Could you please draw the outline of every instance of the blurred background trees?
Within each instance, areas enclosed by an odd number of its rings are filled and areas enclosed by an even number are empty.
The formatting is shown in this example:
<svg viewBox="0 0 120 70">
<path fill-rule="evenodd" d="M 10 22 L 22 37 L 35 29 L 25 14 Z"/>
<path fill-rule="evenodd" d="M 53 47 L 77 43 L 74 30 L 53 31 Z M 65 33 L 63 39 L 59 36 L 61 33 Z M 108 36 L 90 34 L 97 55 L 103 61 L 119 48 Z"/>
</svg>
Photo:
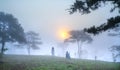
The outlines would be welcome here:
<svg viewBox="0 0 120 70">
<path fill-rule="evenodd" d="M 91 43 L 93 40 L 90 35 L 82 30 L 81 31 L 79 30 L 73 30 L 69 32 L 70 35 L 71 36 L 63 41 L 68 42 L 77 43 L 78 49 L 78 56 L 80 59 L 82 52 L 82 45 L 84 42 Z"/>
<path fill-rule="evenodd" d="M 30 54 L 30 50 L 33 49 L 35 50 L 40 48 L 37 46 L 40 44 L 42 44 L 42 42 L 40 38 L 39 39 L 39 34 L 33 31 L 28 31 L 26 34 L 26 40 L 27 42 L 26 43 L 29 56 Z"/>
<path fill-rule="evenodd" d="M 110 12 L 114 12 L 115 10 L 119 11 L 117 12 L 120 13 L 120 0 L 75 0 L 75 1 L 68 10 L 70 14 L 72 14 L 76 12 L 78 12 L 82 15 L 91 13 L 91 12 L 96 10 L 98 9 L 103 5 L 109 5 L 106 3 L 110 3 L 113 7 L 112 6 Z M 120 16 L 118 13 L 118 15 L 114 17 L 109 17 L 111 18 L 107 19 L 106 18 L 107 22 L 102 24 L 99 26 L 97 26 L 93 25 L 93 26 L 88 28 L 84 28 L 84 31 L 94 35 L 99 34 L 99 33 L 111 30 L 115 30 L 117 32 L 115 33 L 110 33 L 109 36 L 120 36 L 120 31 L 119 33 L 120 29 L 119 26 L 120 28 Z M 112 46 L 111 49 L 113 57 L 114 63 L 116 60 L 116 59 L 120 54 L 120 46 L 118 45 L 114 45 L 116 46 Z"/>
</svg>

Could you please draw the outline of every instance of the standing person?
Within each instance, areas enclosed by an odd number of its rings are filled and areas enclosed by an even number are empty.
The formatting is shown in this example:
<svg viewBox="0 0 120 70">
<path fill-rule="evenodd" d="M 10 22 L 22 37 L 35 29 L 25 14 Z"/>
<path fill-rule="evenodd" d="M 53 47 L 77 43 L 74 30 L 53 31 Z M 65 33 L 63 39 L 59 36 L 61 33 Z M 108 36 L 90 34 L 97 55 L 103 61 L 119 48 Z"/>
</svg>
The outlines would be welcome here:
<svg viewBox="0 0 120 70">
<path fill-rule="evenodd" d="M 95 62 L 97 60 L 97 56 L 95 54 Z"/>
<path fill-rule="evenodd" d="M 66 58 L 69 59 L 70 59 L 70 55 L 68 51 L 66 51 Z"/>
<path fill-rule="evenodd" d="M 54 47 L 52 47 L 51 52 L 52 56 L 55 56 L 55 52 Z"/>
</svg>

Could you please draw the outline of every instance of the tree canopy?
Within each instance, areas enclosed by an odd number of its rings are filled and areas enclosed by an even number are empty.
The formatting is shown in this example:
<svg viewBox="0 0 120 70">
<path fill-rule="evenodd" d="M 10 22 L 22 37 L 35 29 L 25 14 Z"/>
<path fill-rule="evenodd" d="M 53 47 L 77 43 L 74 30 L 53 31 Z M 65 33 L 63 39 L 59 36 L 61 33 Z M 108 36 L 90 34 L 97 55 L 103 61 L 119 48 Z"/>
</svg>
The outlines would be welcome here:
<svg viewBox="0 0 120 70">
<path fill-rule="evenodd" d="M 3 54 L 5 48 L 4 47 L 6 42 L 12 42 L 25 43 L 26 41 L 25 37 L 24 30 L 21 25 L 20 25 L 18 21 L 13 15 L 4 13 L 5 12 L 0 12 L 0 43 L 2 44 L 1 53 Z"/>
<path fill-rule="evenodd" d="M 73 30 L 69 32 L 70 36 L 69 38 L 65 39 L 65 42 L 74 42 L 78 41 L 85 42 L 87 41 L 88 43 L 92 41 L 92 39 L 90 35 L 82 30 Z"/>
<path fill-rule="evenodd" d="M 103 4 L 106 5 L 108 4 L 106 3 L 111 3 L 111 4 L 113 7 L 112 6 L 110 12 L 112 12 L 116 10 L 118 10 L 119 14 L 120 12 L 120 0 L 75 0 L 74 4 L 72 5 L 71 6 L 69 10 L 69 13 L 72 14 L 78 11 L 79 11 L 80 14 L 85 15 L 83 14 L 88 14 L 95 10 L 99 9 Z M 118 13 L 118 15 L 114 17 L 109 17 L 111 18 L 107 19 L 107 22 L 102 24 L 99 26 L 97 26 L 93 25 L 92 27 L 88 28 L 84 28 L 84 31 L 95 35 L 100 33 L 111 29 L 114 30 L 114 29 L 118 31 L 120 26 L 120 16 Z M 120 55 L 120 46 L 119 45 L 117 46 L 112 46 L 111 49 L 112 51 L 117 52 L 119 52 L 115 55 L 113 52 L 114 61 L 116 57 Z M 120 33 L 110 33 L 109 36 L 119 36 L 120 34 Z"/>
<path fill-rule="evenodd" d="M 39 34 L 33 31 L 28 31 L 26 34 L 26 41 L 28 42 L 26 42 L 28 49 L 27 47 L 29 56 L 30 55 L 30 51 L 31 47 L 33 49 L 39 49 L 39 46 L 37 45 L 42 44 L 40 37 L 39 39 Z"/>
<path fill-rule="evenodd" d="M 118 10 L 120 14 L 120 0 L 76 0 L 72 6 L 71 4 L 71 8 L 69 10 L 70 14 L 72 14 L 78 11 L 80 12 L 78 13 L 84 14 L 88 14 L 95 10 L 100 9 L 98 8 L 102 6 L 102 4 L 107 5 L 106 3 L 110 2 L 111 4 L 112 6 L 113 4 L 113 8 L 111 8 L 110 12 L 112 12 L 117 9 L 118 9 Z M 95 34 L 99 34 L 99 33 L 107 30 L 112 29 L 119 26 L 120 20 L 120 16 L 118 15 L 119 16 L 109 18 L 107 21 L 107 23 L 105 23 L 97 27 L 93 26 L 89 28 L 85 28 L 85 31 L 89 33 L 91 33 L 95 35 Z"/>
<path fill-rule="evenodd" d="M 69 38 L 65 39 L 65 42 L 70 42 L 75 43 L 76 41 L 78 48 L 78 53 L 79 59 L 82 53 L 82 48 L 81 47 L 83 42 L 91 43 L 93 40 L 90 35 L 86 32 L 85 32 L 82 30 L 73 30 L 69 32 L 70 36 Z M 80 44 L 81 44 L 81 45 L 80 46 Z"/>
<path fill-rule="evenodd" d="M 71 8 L 69 10 L 70 14 L 72 14 L 78 11 L 82 14 L 86 14 L 91 13 L 91 11 L 98 9 L 100 9 L 98 8 L 102 6 L 102 4 L 107 5 L 106 3 L 108 2 L 112 2 L 110 3 L 115 7 L 111 8 L 110 12 L 112 12 L 116 9 L 119 9 L 119 13 L 120 11 L 120 0 L 76 0 L 72 6 L 71 4 Z"/>
<path fill-rule="evenodd" d="M 112 45 L 114 46 L 110 47 L 110 51 L 112 52 L 113 58 L 114 63 L 116 60 L 116 58 L 120 57 L 120 45 Z"/>
<path fill-rule="evenodd" d="M 115 16 L 117 17 L 113 17 L 107 20 L 107 23 L 101 24 L 101 25 L 97 27 L 93 26 L 89 28 L 86 28 L 83 30 L 89 33 L 91 33 L 95 35 L 100 33 L 101 32 L 111 29 L 118 27 L 119 27 L 120 20 L 120 16 Z"/>
<path fill-rule="evenodd" d="M 4 12 L 0 12 L 0 38 L 2 39 L 4 36 L 4 40 L 7 42 L 12 41 L 12 42 L 19 41 L 17 42 L 21 43 L 25 42 L 24 30 L 21 25 L 20 25 L 18 21 L 13 15 L 9 14 L 5 14 Z M 2 41 L 2 40 L 1 39 L 1 41 Z"/>
</svg>

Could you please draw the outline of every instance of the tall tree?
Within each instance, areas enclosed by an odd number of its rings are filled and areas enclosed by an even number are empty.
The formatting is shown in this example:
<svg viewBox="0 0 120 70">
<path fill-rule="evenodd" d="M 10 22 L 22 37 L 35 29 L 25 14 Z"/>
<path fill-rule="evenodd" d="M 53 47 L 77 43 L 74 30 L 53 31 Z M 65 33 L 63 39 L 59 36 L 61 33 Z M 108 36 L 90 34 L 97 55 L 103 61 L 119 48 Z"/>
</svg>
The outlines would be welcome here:
<svg viewBox="0 0 120 70">
<path fill-rule="evenodd" d="M 88 43 L 92 42 L 92 39 L 90 35 L 87 34 L 89 33 L 87 33 L 82 30 L 81 31 L 77 30 L 73 30 L 68 33 L 71 35 L 68 39 L 65 39 L 65 42 L 70 42 L 75 43 L 76 42 L 78 46 L 78 54 L 79 58 L 80 58 L 82 51 L 82 46 L 81 48 L 82 44 L 82 43 L 87 42 Z M 81 45 L 80 46 L 80 44 L 81 44 Z"/>
<path fill-rule="evenodd" d="M 110 50 L 112 53 L 113 60 L 115 63 L 116 59 L 116 58 L 120 57 L 120 45 L 112 45 L 114 46 L 110 47 Z M 110 33 L 108 34 L 109 36 L 120 37 L 120 27 L 116 27 L 118 28 L 113 29 L 113 33 Z"/>
<path fill-rule="evenodd" d="M 39 49 L 39 46 L 37 45 L 42 44 L 40 37 L 39 39 L 39 34 L 33 31 L 30 31 L 26 33 L 26 38 L 27 42 L 26 43 L 29 56 L 30 54 L 30 50 L 33 49 Z"/>
<path fill-rule="evenodd" d="M 118 9 L 118 10 L 120 14 L 120 0 L 76 0 L 72 6 L 71 4 L 71 8 L 69 10 L 70 14 L 72 14 L 78 11 L 82 14 L 88 14 L 95 10 L 100 9 L 98 8 L 102 6 L 102 4 L 107 5 L 108 2 L 112 3 L 110 4 L 114 6 L 115 7 L 111 8 L 110 12 L 112 12 L 117 9 Z M 117 27 L 120 22 L 120 16 L 115 16 L 117 17 L 112 17 L 109 19 L 108 19 L 107 23 L 105 23 L 101 25 L 98 27 L 92 26 L 94 27 L 86 28 L 85 30 L 86 32 L 91 33 L 95 35 L 95 34 L 99 34 L 99 33 L 113 28 Z"/>
<path fill-rule="evenodd" d="M 113 61 L 116 62 L 116 58 L 120 57 L 120 46 L 118 45 L 113 45 L 115 46 L 110 47 L 110 51 L 112 52 Z"/>
<path fill-rule="evenodd" d="M 18 21 L 13 15 L 4 13 L 5 12 L 0 12 L 0 43 L 2 44 L 1 51 L 2 56 L 4 54 L 5 46 L 6 42 L 12 42 L 25 43 L 26 41 L 24 31 L 22 27 L 19 23 Z"/>
</svg>

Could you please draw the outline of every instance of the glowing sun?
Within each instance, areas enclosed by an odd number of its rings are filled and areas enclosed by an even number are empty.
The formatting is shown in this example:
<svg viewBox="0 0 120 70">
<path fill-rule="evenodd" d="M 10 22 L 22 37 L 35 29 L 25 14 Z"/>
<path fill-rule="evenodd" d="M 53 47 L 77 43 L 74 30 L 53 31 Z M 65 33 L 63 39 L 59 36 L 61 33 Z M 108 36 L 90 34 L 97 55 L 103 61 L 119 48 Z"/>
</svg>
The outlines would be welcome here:
<svg viewBox="0 0 120 70">
<path fill-rule="evenodd" d="M 70 37 L 69 32 L 67 29 L 60 29 L 59 32 L 59 37 L 62 39 L 66 39 Z"/>
</svg>

